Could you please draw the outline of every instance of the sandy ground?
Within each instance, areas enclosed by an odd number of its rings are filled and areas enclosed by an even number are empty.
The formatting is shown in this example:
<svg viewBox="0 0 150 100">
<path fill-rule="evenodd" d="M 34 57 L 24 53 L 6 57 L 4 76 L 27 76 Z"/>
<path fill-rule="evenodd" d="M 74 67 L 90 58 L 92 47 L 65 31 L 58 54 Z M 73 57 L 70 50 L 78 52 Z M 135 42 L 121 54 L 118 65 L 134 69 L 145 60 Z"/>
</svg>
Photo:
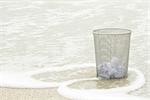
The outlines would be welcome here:
<svg viewBox="0 0 150 100">
<path fill-rule="evenodd" d="M 28 89 L 10 88 L 0 88 L 0 100 L 67 100 L 69 99 L 65 98 L 58 94 L 57 89 L 58 88 L 54 88 L 36 89 Z M 136 75 L 137 74 L 131 73 L 129 73 L 128 76 L 128 78 L 116 80 L 104 80 L 94 81 L 96 80 L 90 81 L 83 81 L 79 82 L 69 85 L 69 87 L 80 89 L 96 89 L 107 88 L 111 88 L 121 86 L 126 86 L 135 79 Z M 91 78 L 95 77 L 95 73 L 96 74 L 94 70 L 96 68 L 87 68 L 85 69 L 80 69 L 82 70 L 76 69 L 74 69 L 74 73 L 69 73 L 73 71 L 72 70 L 66 71 L 64 71 L 55 75 L 58 78 L 54 80 L 56 81 L 69 80 L 75 78 L 73 79 L 82 78 Z M 149 84 L 145 85 L 141 88 L 135 91 L 133 91 L 129 94 L 131 95 L 140 96 L 138 95 L 145 97 L 150 97 L 147 89 L 148 85 Z M 52 78 L 47 76 L 54 76 L 53 73 L 47 72 L 44 73 L 38 74 L 32 78 L 38 79 L 39 78 L 44 81 L 50 82 L 54 79 L 50 79 Z M 71 75 L 67 77 L 68 76 L 65 74 Z M 64 74 L 63 75 L 63 76 L 60 75 Z"/>
<path fill-rule="evenodd" d="M 27 89 L 11 88 L 0 88 L 0 100 L 66 100 L 68 99 L 61 96 L 57 93 L 57 88 L 53 88 L 39 89 Z M 70 70 L 63 71 L 58 73 L 54 72 L 49 72 L 49 71 L 42 73 L 36 74 L 38 75 L 33 75 L 32 77 L 38 80 L 50 82 L 52 81 L 56 81 L 57 82 L 67 80 L 81 78 L 91 77 L 95 77 L 96 74 L 95 69 L 94 67 L 90 68 L 86 69 L 88 68 L 81 69 L 83 68 L 78 68 Z"/>
<path fill-rule="evenodd" d="M 67 100 L 67 99 L 61 96 L 57 93 L 56 88 L 39 89 L 24 89 L 8 88 L 0 88 L 0 100 Z"/>
</svg>

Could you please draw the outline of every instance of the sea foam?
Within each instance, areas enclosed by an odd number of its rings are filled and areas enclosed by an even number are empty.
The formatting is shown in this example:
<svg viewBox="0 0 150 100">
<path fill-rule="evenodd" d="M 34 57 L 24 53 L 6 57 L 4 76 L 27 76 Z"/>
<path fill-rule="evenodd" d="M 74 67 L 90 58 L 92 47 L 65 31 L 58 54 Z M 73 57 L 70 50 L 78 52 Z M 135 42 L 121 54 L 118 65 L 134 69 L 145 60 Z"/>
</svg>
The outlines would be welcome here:
<svg viewBox="0 0 150 100">
<path fill-rule="evenodd" d="M 99 80 L 96 78 L 78 79 L 67 81 L 62 83 L 58 89 L 58 92 L 63 96 L 71 99 L 80 100 L 121 100 L 119 99 L 124 100 L 134 100 L 132 99 L 141 100 L 148 100 L 147 98 L 139 97 L 128 95 L 127 94 L 128 92 L 138 89 L 144 85 L 145 81 L 144 75 L 138 70 L 136 69 L 131 69 L 130 67 L 129 71 L 132 73 L 136 73 L 136 79 L 127 86 L 117 87 L 118 88 L 104 89 L 77 89 L 68 87 L 68 85 L 70 85 L 76 82 L 80 82 L 86 80 Z"/>
<path fill-rule="evenodd" d="M 1 71 L 0 74 L 0 86 L 3 87 L 19 88 L 43 88 L 58 87 L 60 83 L 60 82 L 51 81 L 49 82 L 41 81 L 34 78 L 31 76 L 47 72 L 54 72 L 54 71 L 59 73 L 59 72 L 71 69 L 84 68 L 94 67 L 94 64 L 75 64 L 73 65 L 67 65 L 60 67 L 59 67 L 43 68 L 38 70 L 26 72 L 22 72 L 10 71 Z"/>
</svg>

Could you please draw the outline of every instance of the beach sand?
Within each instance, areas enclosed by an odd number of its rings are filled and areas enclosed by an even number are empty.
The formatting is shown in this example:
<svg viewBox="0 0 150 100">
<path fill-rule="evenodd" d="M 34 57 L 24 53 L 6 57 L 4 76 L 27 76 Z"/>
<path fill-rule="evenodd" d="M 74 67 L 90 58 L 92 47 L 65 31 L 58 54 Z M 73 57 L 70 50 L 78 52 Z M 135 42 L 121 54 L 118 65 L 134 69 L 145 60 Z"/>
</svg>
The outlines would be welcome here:
<svg viewBox="0 0 150 100">
<path fill-rule="evenodd" d="M 52 88 L 40 89 L 25 89 L 9 88 L 0 88 L 0 100 L 67 100 L 67 99 L 59 95 L 56 90 L 57 90 L 56 88 Z"/>
<path fill-rule="evenodd" d="M 57 87 L 55 88 L 50 88 L 36 89 L 18 88 L 6 88 L 8 87 L 2 88 L 1 86 L 0 91 L 0 100 L 67 100 L 69 99 L 62 97 L 64 96 L 59 95 L 57 91 Z M 120 86 L 126 86 L 135 80 L 136 74 L 129 71 L 128 76 L 128 78 L 121 79 L 117 80 L 97 80 L 99 81 L 94 80 L 90 81 L 90 80 L 83 81 L 74 83 L 68 86 L 72 88 L 83 89 L 99 89 L 106 88 L 104 89 L 112 88 Z M 74 69 L 74 73 L 72 70 L 62 71 L 62 72 L 55 75 L 55 81 L 57 81 L 70 80 L 72 76 L 72 79 L 78 79 L 82 77 L 83 79 L 86 78 L 93 78 L 95 75 L 96 74 L 94 69 L 96 68 L 92 67 L 90 68 L 85 68 L 81 70 L 77 69 Z M 52 72 L 44 72 L 46 73 L 41 73 L 34 76 L 31 76 L 34 78 L 38 80 L 42 80 L 44 81 L 51 82 L 52 80 L 50 76 L 54 76 Z M 146 83 L 143 87 L 137 90 L 130 93 L 132 95 L 138 96 L 138 95 L 146 97 L 150 96 L 149 95 L 147 90 L 147 86 Z M 65 74 L 71 75 L 67 77 L 68 76 Z M 90 73 L 91 72 L 93 73 Z M 89 73 L 91 74 L 88 74 Z M 64 76 L 61 76 L 62 75 Z"/>
</svg>

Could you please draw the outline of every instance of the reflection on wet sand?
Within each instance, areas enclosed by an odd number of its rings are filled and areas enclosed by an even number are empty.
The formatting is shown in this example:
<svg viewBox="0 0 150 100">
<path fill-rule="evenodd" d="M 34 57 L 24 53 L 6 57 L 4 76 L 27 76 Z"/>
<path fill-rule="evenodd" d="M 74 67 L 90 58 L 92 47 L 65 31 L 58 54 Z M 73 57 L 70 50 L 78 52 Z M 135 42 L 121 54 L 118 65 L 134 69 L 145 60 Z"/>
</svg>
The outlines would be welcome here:
<svg viewBox="0 0 150 100">
<path fill-rule="evenodd" d="M 131 83 L 130 82 L 134 81 L 134 79 L 136 76 L 137 75 L 133 73 L 129 73 L 128 78 L 118 79 L 104 80 L 106 79 L 94 80 L 89 80 L 81 81 L 74 83 L 68 86 L 72 88 L 85 89 L 106 89 L 118 87 L 127 86 Z"/>
</svg>

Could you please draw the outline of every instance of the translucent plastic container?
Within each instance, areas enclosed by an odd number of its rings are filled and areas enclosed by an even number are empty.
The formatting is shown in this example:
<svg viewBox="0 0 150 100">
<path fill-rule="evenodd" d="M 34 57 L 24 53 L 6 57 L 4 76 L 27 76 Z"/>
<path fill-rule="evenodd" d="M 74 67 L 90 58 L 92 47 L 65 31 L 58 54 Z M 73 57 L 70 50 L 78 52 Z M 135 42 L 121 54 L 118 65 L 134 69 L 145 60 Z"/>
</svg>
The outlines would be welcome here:
<svg viewBox="0 0 150 100">
<path fill-rule="evenodd" d="M 97 77 L 101 78 L 110 79 L 118 78 L 122 78 L 127 76 L 128 69 L 129 51 L 130 45 L 130 41 L 131 31 L 127 29 L 111 28 L 107 28 L 103 29 L 98 29 L 93 31 L 94 38 L 95 50 L 96 63 L 97 73 Z"/>
</svg>

